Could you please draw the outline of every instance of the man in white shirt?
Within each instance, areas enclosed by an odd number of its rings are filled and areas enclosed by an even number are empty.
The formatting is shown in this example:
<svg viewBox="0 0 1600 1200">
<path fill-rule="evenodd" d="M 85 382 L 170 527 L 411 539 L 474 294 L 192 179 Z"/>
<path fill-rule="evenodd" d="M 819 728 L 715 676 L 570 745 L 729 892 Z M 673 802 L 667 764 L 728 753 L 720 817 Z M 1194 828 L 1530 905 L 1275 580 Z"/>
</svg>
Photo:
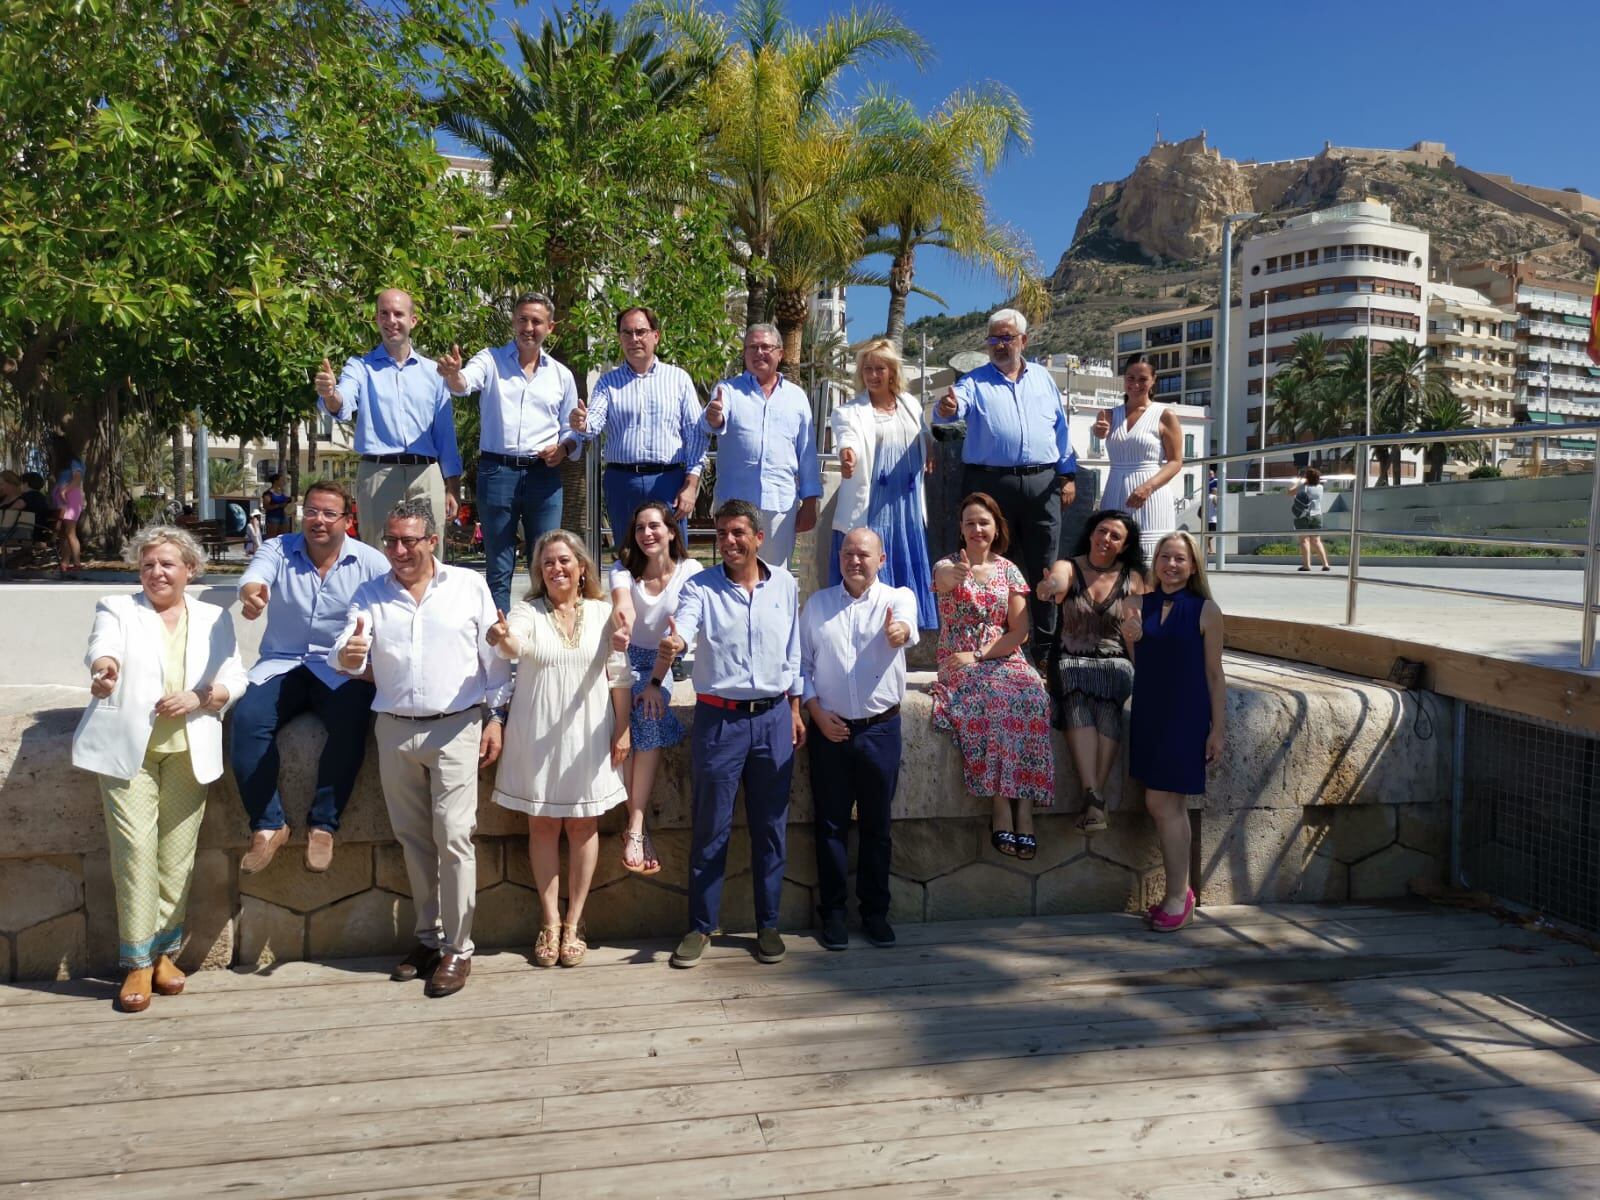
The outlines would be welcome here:
<svg viewBox="0 0 1600 1200">
<path fill-rule="evenodd" d="M 899 709 L 905 692 L 907 647 L 917 642 L 915 593 L 877 582 L 885 556 L 880 536 L 868 528 L 855 528 L 846 535 L 840 549 L 841 584 L 816 592 L 803 608 L 799 623 L 805 710 L 816 730 L 806 741 L 811 759 L 815 833 L 823 946 L 831 950 L 846 950 L 847 844 L 852 807 L 858 818 L 857 896 L 865 935 L 876 946 L 892 946 L 896 938 L 887 917 L 890 902 L 891 806 L 897 785 L 902 743 Z"/>
<path fill-rule="evenodd" d="M 438 371 L 450 393 L 457 396 L 479 392 L 480 444 L 476 491 L 485 550 L 488 586 L 499 609 L 509 609 L 511 581 L 516 569 L 518 524 L 529 553 L 542 534 L 561 525 L 563 498 L 560 464 L 581 454 L 582 435 L 569 430 L 570 419 L 579 402 L 573 372 L 542 349 L 545 341 L 555 328 L 553 302 L 540 292 L 518 294 L 512 305 L 513 340 L 504 346 L 482 349 L 463 367 L 458 346 L 438 359 Z"/>
<path fill-rule="evenodd" d="M 476 827 L 478 772 L 498 759 L 510 680 L 509 664 L 488 645 L 485 635 L 498 616 L 484 579 L 471 570 L 437 563 L 432 555 L 438 536 L 431 509 L 423 502 L 404 501 L 389 512 L 381 541 L 392 570 L 355 590 L 346 625 L 330 654 L 341 671 L 357 676 L 371 666 L 375 687 L 373 707 L 381 779 L 392 827 L 403 848 L 417 919 L 417 946 L 391 973 L 396 981 L 427 977 L 427 995 L 442 996 L 461 990 L 470 974 L 475 888 L 474 832 Z"/>
</svg>

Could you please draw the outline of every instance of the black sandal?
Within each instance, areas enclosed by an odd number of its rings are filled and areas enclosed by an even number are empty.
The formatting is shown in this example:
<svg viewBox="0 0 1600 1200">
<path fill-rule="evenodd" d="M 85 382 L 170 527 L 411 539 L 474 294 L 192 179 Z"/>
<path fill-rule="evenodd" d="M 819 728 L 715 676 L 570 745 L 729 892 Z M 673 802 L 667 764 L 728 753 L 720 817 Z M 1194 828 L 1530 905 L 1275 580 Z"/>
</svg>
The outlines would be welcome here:
<svg viewBox="0 0 1600 1200">
<path fill-rule="evenodd" d="M 1018 855 L 1018 837 L 1012 830 L 991 830 L 991 844 L 997 852 L 1003 855 L 1014 857 Z"/>
<path fill-rule="evenodd" d="M 1031 834 L 1020 834 L 1015 834 L 1015 854 L 1021 860 L 1031 860 L 1035 858 L 1037 853 L 1037 842 L 1035 836 Z"/>
</svg>

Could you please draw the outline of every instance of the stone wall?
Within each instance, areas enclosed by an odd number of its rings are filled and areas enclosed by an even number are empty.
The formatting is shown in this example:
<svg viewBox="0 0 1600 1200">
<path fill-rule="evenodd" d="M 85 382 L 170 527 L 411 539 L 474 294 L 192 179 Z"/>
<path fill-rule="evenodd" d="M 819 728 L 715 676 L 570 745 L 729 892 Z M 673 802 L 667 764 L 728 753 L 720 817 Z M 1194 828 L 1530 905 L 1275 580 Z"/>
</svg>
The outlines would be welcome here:
<svg viewBox="0 0 1600 1200">
<path fill-rule="evenodd" d="M 1450 753 L 1447 720 L 1429 740 L 1414 734 L 1415 698 L 1380 684 L 1265 659 L 1229 655 L 1229 748 L 1205 798 L 1192 800 L 1200 896 L 1207 903 L 1376 899 L 1402 895 L 1415 874 L 1443 879 Z M 904 922 L 1065 912 L 1143 910 L 1165 886 L 1153 832 L 1136 786 L 1114 771 L 1110 830 L 1086 838 L 1070 828 L 1080 797 L 1068 755 L 1057 737 L 1057 803 L 1038 818 L 1039 857 L 1028 864 L 997 855 L 988 844 L 988 804 L 961 788 L 961 763 L 949 739 L 931 729 L 927 676 L 920 676 L 905 702 L 906 753 L 895 809 L 892 918 Z M 391 835 L 370 752 L 327 873 L 315 876 L 302 868 L 302 830 L 266 873 L 244 878 L 237 869 L 249 832 L 231 775 L 213 785 L 201 834 L 182 961 L 187 967 L 266 966 L 276 961 L 400 952 L 411 942 L 412 907 L 400 852 Z M 70 766 L 70 740 L 79 709 L 62 707 L 0 719 L 0 982 L 106 972 L 115 968 L 115 910 L 100 805 L 92 777 Z M 620 867 L 620 811 L 604 819 L 600 864 L 587 913 L 592 938 L 614 940 L 679 934 L 684 927 L 691 788 L 687 756 L 681 747 L 666 754 L 652 800 L 650 826 L 665 869 L 651 880 L 630 875 Z M 480 807 L 476 941 L 485 948 L 530 946 L 538 924 L 522 817 L 489 804 L 487 775 Z M 781 925 L 791 931 L 813 925 L 815 876 L 809 773 L 802 755 L 794 785 Z M 292 821 L 304 817 L 323 733 L 305 718 L 284 731 L 282 786 Z M 752 925 L 748 846 L 737 832 L 730 851 L 722 921 L 732 931 Z"/>
</svg>

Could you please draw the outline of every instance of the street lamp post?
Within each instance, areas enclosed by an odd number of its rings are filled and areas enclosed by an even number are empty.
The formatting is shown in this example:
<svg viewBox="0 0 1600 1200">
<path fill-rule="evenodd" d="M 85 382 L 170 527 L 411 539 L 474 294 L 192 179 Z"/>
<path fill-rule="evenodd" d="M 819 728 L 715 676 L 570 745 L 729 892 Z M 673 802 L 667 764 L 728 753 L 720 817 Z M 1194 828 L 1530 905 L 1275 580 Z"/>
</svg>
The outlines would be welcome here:
<svg viewBox="0 0 1600 1200">
<path fill-rule="evenodd" d="M 1233 227 L 1235 223 L 1253 219 L 1259 215 L 1253 211 L 1225 215 L 1222 219 L 1221 275 L 1218 318 L 1215 333 L 1216 348 L 1214 380 L 1218 414 L 1216 420 L 1218 453 L 1227 455 L 1229 438 L 1229 365 L 1231 354 L 1230 336 Z M 1215 542 L 1215 565 L 1218 570 L 1224 569 L 1226 561 L 1224 532 L 1229 528 L 1229 508 L 1227 484 L 1228 463 L 1218 463 L 1217 536 Z"/>
</svg>

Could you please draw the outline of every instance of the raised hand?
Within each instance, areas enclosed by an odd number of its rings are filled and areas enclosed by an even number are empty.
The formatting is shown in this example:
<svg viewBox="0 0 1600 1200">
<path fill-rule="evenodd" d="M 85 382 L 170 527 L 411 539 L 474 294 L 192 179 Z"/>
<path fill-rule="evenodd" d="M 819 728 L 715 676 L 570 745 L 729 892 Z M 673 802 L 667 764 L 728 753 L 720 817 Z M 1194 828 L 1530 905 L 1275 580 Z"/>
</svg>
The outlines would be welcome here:
<svg viewBox="0 0 1600 1200">
<path fill-rule="evenodd" d="M 674 617 L 669 615 L 667 619 L 667 634 L 661 639 L 660 647 L 669 650 L 674 658 L 683 654 L 686 648 L 686 642 L 679 634 L 677 630 Z"/>
<path fill-rule="evenodd" d="M 576 432 L 586 432 L 588 428 L 587 407 L 587 399 L 580 397 L 577 405 L 569 416 L 569 427 Z"/>
<path fill-rule="evenodd" d="M 907 623 L 896 620 L 892 605 L 886 611 L 884 634 L 890 646 L 897 649 L 905 645 L 909 640 L 911 631 Z"/>
<path fill-rule="evenodd" d="M 723 386 L 719 384 L 710 401 L 705 411 L 707 424 L 713 429 L 721 429 L 725 422 L 725 403 Z"/>
<path fill-rule="evenodd" d="M 252 621 L 258 619 L 268 605 L 269 589 L 265 583 L 251 582 L 243 585 L 240 590 L 241 602 L 241 612 L 244 618 Z"/>
<path fill-rule="evenodd" d="M 436 368 L 439 375 L 448 381 L 452 381 L 460 372 L 463 366 L 463 360 L 458 344 L 452 344 L 451 350 L 447 353 L 440 355 L 436 362 Z"/>
<path fill-rule="evenodd" d="M 971 576 L 971 566 L 967 551 L 964 546 L 958 552 L 958 557 L 952 565 L 954 570 L 957 583 L 963 583 Z"/>
<path fill-rule="evenodd" d="M 1093 423 L 1091 431 L 1094 437 L 1103 440 L 1107 438 L 1111 431 L 1111 409 L 1101 409 Z"/>
<path fill-rule="evenodd" d="M 505 613 L 497 607 L 495 623 L 490 626 L 485 633 L 485 641 L 491 647 L 495 647 L 508 638 L 510 633 Z"/>
<path fill-rule="evenodd" d="M 627 614 L 619 609 L 614 612 L 613 617 L 614 629 L 611 636 L 611 650 L 618 652 L 626 651 L 630 645 L 631 639 Z"/>
<path fill-rule="evenodd" d="M 953 385 L 947 389 L 936 406 L 937 415 L 947 418 L 955 417 L 959 410 L 956 394 Z"/>
<path fill-rule="evenodd" d="M 839 453 L 841 478 L 847 480 L 853 478 L 857 460 L 856 452 L 853 448 L 845 447 Z"/>
<path fill-rule="evenodd" d="M 1061 593 L 1058 589 L 1058 584 L 1050 569 L 1046 569 L 1043 574 L 1041 580 L 1036 589 L 1036 595 L 1041 601 L 1052 602 L 1056 601 Z"/>
<path fill-rule="evenodd" d="M 322 360 L 314 380 L 316 391 L 325 401 L 334 400 L 337 396 L 337 378 L 330 360 L 326 357 Z"/>
<path fill-rule="evenodd" d="M 354 631 L 343 647 L 340 656 L 342 664 L 349 668 L 354 669 L 361 666 L 369 654 L 371 641 L 366 631 L 366 618 L 358 615 Z"/>
<path fill-rule="evenodd" d="M 1124 601 L 1121 605 L 1121 614 L 1119 622 L 1119 628 L 1125 643 L 1130 646 L 1141 639 L 1143 626 L 1142 606 L 1135 607 Z"/>
<path fill-rule="evenodd" d="M 95 660 L 91 669 L 91 693 L 95 698 L 104 699 L 112 695 L 116 688 L 119 680 L 119 664 L 117 660 L 106 655 Z"/>
</svg>

